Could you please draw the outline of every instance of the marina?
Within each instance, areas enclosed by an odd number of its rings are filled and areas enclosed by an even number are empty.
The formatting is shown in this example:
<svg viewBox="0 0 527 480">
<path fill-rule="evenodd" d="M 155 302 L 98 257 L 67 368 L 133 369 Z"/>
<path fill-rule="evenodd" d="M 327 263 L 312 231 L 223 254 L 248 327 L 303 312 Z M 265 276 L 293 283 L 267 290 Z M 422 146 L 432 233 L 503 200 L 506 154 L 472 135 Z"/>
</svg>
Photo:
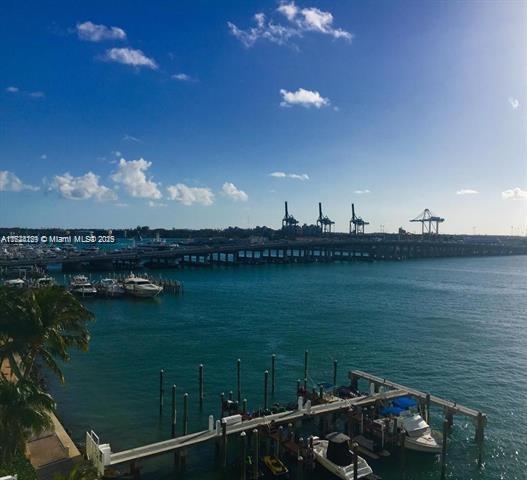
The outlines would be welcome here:
<svg viewBox="0 0 527 480">
<path fill-rule="evenodd" d="M 513 262 L 506 268 L 497 258 L 397 263 L 287 266 L 279 265 L 234 270 L 229 268 L 209 270 L 195 269 L 173 271 L 186 285 L 185 297 L 164 296 L 159 302 L 135 304 L 133 311 L 126 302 L 109 302 L 117 307 L 106 314 L 103 299 L 91 304 L 99 319 L 94 325 L 92 350 L 82 365 L 71 365 L 67 390 L 53 388 L 60 401 L 63 421 L 74 431 L 78 443 L 85 444 L 85 432 L 92 429 L 115 453 L 114 461 L 129 460 L 138 447 L 167 443 L 169 451 L 193 432 L 208 432 L 187 438 L 185 462 L 185 479 L 240 478 L 238 458 L 242 448 L 240 430 L 229 435 L 227 469 L 218 466 L 214 434 L 208 437 L 209 414 L 221 419 L 221 391 L 225 401 L 224 417 L 243 414 L 243 398 L 247 398 L 247 411 L 253 414 L 264 409 L 264 370 L 268 370 L 268 409 L 274 411 L 276 402 L 293 402 L 299 378 L 303 396 L 317 409 L 326 404 L 317 403 L 322 383 L 325 401 L 331 400 L 331 384 L 352 387 L 352 377 L 356 378 L 364 395 L 410 395 L 432 430 L 442 435 L 445 417 L 451 425 L 448 436 L 447 473 L 459 477 L 493 478 L 494 472 L 513 472 L 524 467 L 521 446 L 512 463 L 499 456 L 489 463 L 489 455 L 518 448 L 505 432 L 511 430 L 513 418 L 503 414 L 499 399 L 506 398 L 511 409 L 520 413 L 523 407 L 510 394 L 487 387 L 484 378 L 496 378 L 504 364 L 491 365 L 486 359 L 497 336 L 516 332 L 516 340 L 508 339 L 511 350 L 520 347 L 522 330 L 506 331 L 491 323 L 497 314 L 497 297 L 508 303 L 523 296 L 521 257 L 509 258 Z M 350 417 L 341 413 L 322 431 L 318 420 L 302 416 L 303 427 L 294 425 L 295 443 L 288 439 L 281 442 L 281 452 L 294 452 L 283 459 L 293 479 L 296 474 L 299 437 L 317 436 L 321 439 L 333 431 L 343 432 L 359 444 L 359 455 L 369 463 L 375 475 L 390 480 L 398 479 L 403 455 L 398 438 L 385 428 L 385 448 L 373 430 L 378 414 L 371 416 L 369 408 L 363 412 L 363 433 L 359 410 Z M 440 479 L 441 453 L 426 454 L 405 448 L 405 470 L 408 479 Z M 150 454 L 149 446 L 135 463 L 143 478 L 169 478 L 173 473 L 173 454 Z M 453 329 L 448 341 L 457 344 L 467 337 L 477 346 L 468 360 L 463 358 L 462 348 L 446 357 L 440 356 L 446 340 L 434 333 L 440 322 Z M 333 299 L 327 280 L 330 276 L 339 291 L 350 289 L 355 294 L 344 302 L 347 311 L 356 312 L 351 318 L 340 313 L 342 300 Z M 176 438 L 171 440 L 171 383 L 177 384 L 177 407 Z M 102 390 L 91 388 L 85 379 L 109 361 L 113 368 L 98 371 Z M 435 313 L 427 314 L 410 306 L 416 290 Z M 511 276 L 516 281 L 498 292 L 485 286 L 489 277 L 496 285 L 496 275 L 504 281 Z M 116 343 L 125 342 L 136 366 L 130 371 L 124 362 L 130 355 L 111 351 Z M 151 369 L 154 364 L 164 369 L 164 406 L 159 416 L 159 370 Z M 98 412 L 102 403 L 114 412 L 112 424 L 99 422 Z M 485 440 L 480 451 L 476 438 L 479 411 L 484 419 Z M 409 351 L 401 341 L 409 331 L 423 339 Z M 309 350 L 309 369 L 305 389 L 302 341 Z M 285 403 L 275 415 L 298 415 L 297 408 Z M 305 478 L 322 479 L 320 469 L 305 468 Z M 275 385 L 269 345 L 281 345 L 276 351 Z M 300 290 L 313 299 L 309 311 L 305 311 Z M 433 301 L 439 291 L 450 297 L 448 305 Z M 236 354 L 241 358 L 240 397 L 238 391 Z M 129 473 L 129 461 L 114 464 L 121 473 Z M 204 386 L 200 394 L 199 363 L 204 364 Z M 299 316 L 282 315 L 287 301 L 288 309 L 298 309 Z M 184 394 L 188 393 L 188 423 L 184 421 Z M 244 309 L 244 298 L 253 298 L 255 309 Z M 337 382 L 333 382 L 333 358 L 338 359 Z M 218 352 L 218 344 L 229 346 L 232 355 Z M 261 433 L 262 456 L 266 455 L 266 434 Z M 426 404 L 429 391 L 432 415 L 427 418 Z M 385 315 L 378 310 L 387 301 L 391 306 Z M 463 282 L 464 294 L 456 293 L 458 280 Z M 76 392 L 74 404 L 65 392 Z M 424 277 L 435 279 L 433 284 L 424 282 Z M 83 396 L 81 412 L 75 413 Z M 486 322 L 484 330 L 478 327 L 480 321 Z M 282 335 L 284 323 L 290 333 Z M 137 332 L 137 338 L 122 335 Z M 239 398 L 240 414 L 234 407 Z M 399 276 L 416 279 L 410 283 Z M 375 353 L 370 349 L 375 336 Z M 485 298 L 481 308 L 475 306 Z M 351 419 L 352 431 L 346 425 Z"/>
</svg>

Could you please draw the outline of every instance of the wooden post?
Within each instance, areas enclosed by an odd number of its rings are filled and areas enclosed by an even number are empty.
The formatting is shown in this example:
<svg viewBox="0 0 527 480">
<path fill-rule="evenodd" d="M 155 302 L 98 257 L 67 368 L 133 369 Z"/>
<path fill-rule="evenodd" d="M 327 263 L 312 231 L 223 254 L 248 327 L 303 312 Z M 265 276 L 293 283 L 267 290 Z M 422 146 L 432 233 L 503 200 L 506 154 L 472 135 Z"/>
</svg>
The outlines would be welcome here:
<svg viewBox="0 0 527 480">
<path fill-rule="evenodd" d="M 478 412 L 475 438 L 478 448 L 478 466 L 482 466 L 482 447 L 484 439 L 484 434 L 485 418 L 482 413 L 483 412 Z"/>
<path fill-rule="evenodd" d="M 241 402 L 241 361 L 239 358 L 237 361 L 237 398 L 238 402 Z"/>
<path fill-rule="evenodd" d="M 355 441 L 352 445 L 353 457 L 353 478 L 354 480 L 358 480 L 358 445 Z"/>
<path fill-rule="evenodd" d="M 247 399 L 245 398 L 243 399 L 242 408 L 242 414 L 247 414 Z"/>
<path fill-rule="evenodd" d="M 324 389 L 322 385 L 320 385 L 319 390 L 319 397 L 322 401 L 324 393 Z"/>
<path fill-rule="evenodd" d="M 188 419 L 189 415 L 188 406 L 188 397 L 189 397 L 188 393 L 185 393 L 183 398 L 184 402 L 183 407 L 183 435 L 187 435 L 188 433 Z"/>
<path fill-rule="evenodd" d="M 254 445 L 253 467 L 253 479 L 256 480 L 259 478 L 259 434 L 258 429 L 253 429 Z"/>
<path fill-rule="evenodd" d="M 403 478 L 406 478 L 406 470 L 405 472 L 406 464 L 406 451 L 405 444 L 406 434 L 403 430 L 400 434 L 400 438 L 401 456 L 401 468 L 403 476 Z"/>
<path fill-rule="evenodd" d="M 222 467 L 226 469 L 227 463 L 227 425 L 225 421 L 222 421 Z"/>
<path fill-rule="evenodd" d="M 246 480 L 246 469 L 247 447 L 247 437 L 245 432 L 241 432 L 240 436 L 242 444 L 241 467 L 241 474 L 240 476 L 241 480 Z"/>
<path fill-rule="evenodd" d="M 431 407 L 430 393 L 427 393 L 426 396 L 426 416 L 425 418 L 427 423 L 430 423 L 430 405 Z"/>
<path fill-rule="evenodd" d="M 307 383 L 308 371 L 308 350 L 305 350 L 304 359 L 304 378 Z"/>
<path fill-rule="evenodd" d="M 220 418 L 223 418 L 224 416 L 224 408 L 225 398 L 225 394 L 222 392 L 220 395 L 220 407 L 221 405 L 220 414 Z"/>
<path fill-rule="evenodd" d="M 447 419 L 444 419 L 443 424 L 443 436 L 442 441 L 441 464 L 441 480 L 444 480 L 446 477 L 446 459 L 447 441 L 447 437 L 449 429 L 449 423 Z"/>
<path fill-rule="evenodd" d="M 267 410 L 268 406 L 268 379 L 269 373 L 267 369 L 264 373 L 264 410 Z"/>
<path fill-rule="evenodd" d="M 297 461 L 297 479 L 299 480 L 303 480 L 304 460 L 302 456 L 298 456 Z"/>
<path fill-rule="evenodd" d="M 176 422 L 177 418 L 176 401 L 176 385 L 172 385 L 172 419 L 171 434 L 172 438 L 176 438 Z"/>
<path fill-rule="evenodd" d="M 274 354 L 272 354 L 271 371 L 271 394 L 274 398 L 275 392 L 275 379 L 276 355 Z"/>
<path fill-rule="evenodd" d="M 204 395 L 204 369 L 203 364 L 200 364 L 199 367 L 199 379 L 198 377 L 199 383 L 199 401 L 200 409 L 204 408 L 203 407 Z"/>
<path fill-rule="evenodd" d="M 301 386 L 301 382 L 299 378 L 297 381 L 296 393 L 296 397 L 298 398 L 300 391 Z"/>
<path fill-rule="evenodd" d="M 160 370 L 159 383 L 159 414 L 161 415 L 163 410 L 163 406 L 164 388 L 164 370 L 162 369 Z"/>
<path fill-rule="evenodd" d="M 333 385 L 335 390 L 336 390 L 337 382 L 337 360 L 334 360 L 333 363 Z"/>
<path fill-rule="evenodd" d="M 231 401 L 233 400 L 233 392 L 231 391 L 229 391 L 228 399 Z"/>
</svg>

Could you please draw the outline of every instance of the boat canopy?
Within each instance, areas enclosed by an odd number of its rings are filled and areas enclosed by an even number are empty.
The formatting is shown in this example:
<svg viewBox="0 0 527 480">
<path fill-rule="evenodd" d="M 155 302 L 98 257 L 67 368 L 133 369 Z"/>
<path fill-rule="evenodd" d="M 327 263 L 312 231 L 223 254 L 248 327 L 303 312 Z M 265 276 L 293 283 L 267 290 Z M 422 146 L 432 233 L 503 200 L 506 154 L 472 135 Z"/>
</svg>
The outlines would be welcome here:
<svg viewBox="0 0 527 480">
<path fill-rule="evenodd" d="M 380 410 L 380 414 L 383 416 L 395 415 L 397 416 L 405 410 L 401 408 L 394 406 L 390 406 L 388 407 L 384 407 Z"/>
<path fill-rule="evenodd" d="M 401 396 L 403 397 L 395 398 L 392 402 L 392 404 L 396 407 L 403 409 L 407 410 L 405 409 L 413 408 L 417 406 L 417 403 L 412 397 L 408 396 Z"/>
<path fill-rule="evenodd" d="M 345 434 L 337 432 L 334 432 L 327 435 L 326 438 L 328 441 L 327 453 L 326 455 L 328 460 L 339 466 L 347 466 L 353 463 L 353 455 L 349 448 L 349 442 L 350 438 Z"/>
</svg>

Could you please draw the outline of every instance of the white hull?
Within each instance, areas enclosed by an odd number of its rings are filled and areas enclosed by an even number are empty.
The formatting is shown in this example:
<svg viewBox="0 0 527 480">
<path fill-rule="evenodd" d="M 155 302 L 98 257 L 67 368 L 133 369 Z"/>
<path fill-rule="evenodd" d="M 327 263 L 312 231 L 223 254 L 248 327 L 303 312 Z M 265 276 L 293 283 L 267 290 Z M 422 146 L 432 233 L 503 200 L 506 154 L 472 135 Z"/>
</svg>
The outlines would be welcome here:
<svg viewBox="0 0 527 480">
<path fill-rule="evenodd" d="M 140 286 L 126 286 L 126 292 L 133 296 L 141 298 L 152 298 L 160 294 L 163 289 L 162 287 L 152 288 L 144 288 Z"/>
<path fill-rule="evenodd" d="M 328 442 L 325 440 L 321 440 L 313 447 L 316 461 L 338 478 L 345 480 L 354 480 L 354 468 L 353 464 L 345 466 L 339 466 L 327 459 L 326 455 Z M 362 457 L 358 456 L 358 479 L 362 479 L 366 478 L 373 473 L 372 469 Z"/>
<path fill-rule="evenodd" d="M 442 449 L 441 440 L 441 435 L 436 432 L 433 432 L 433 435 L 427 435 L 420 437 L 414 438 L 406 436 L 405 441 L 405 449 L 426 453 L 436 454 L 441 453 Z"/>
</svg>

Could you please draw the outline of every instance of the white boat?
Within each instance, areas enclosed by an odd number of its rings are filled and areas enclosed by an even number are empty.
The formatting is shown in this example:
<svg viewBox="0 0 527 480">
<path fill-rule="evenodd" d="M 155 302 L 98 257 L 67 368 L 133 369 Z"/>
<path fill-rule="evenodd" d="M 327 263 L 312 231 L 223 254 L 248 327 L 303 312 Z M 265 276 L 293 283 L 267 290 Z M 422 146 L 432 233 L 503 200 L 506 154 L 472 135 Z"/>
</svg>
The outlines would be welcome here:
<svg viewBox="0 0 527 480">
<path fill-rule="evenodd" d="M 15 278 L 17 279 L 13 279 L 5 280 L 4 282 L 4 286 L 16 288 L 23 288 L 26 284 L 26 283 L 23 279 L 19 278 Z"/>
<path fill-rule="evenodd" d="M 36 280 L 35 285 L 37 288 L 46 287 L 50 286 L 55 285 L 55 280 L 51 277 L 41 277 Z"/>
<path fill-rule="evenodd" d="M 416 413 L 409 410 L 405 410 L 398 415 L 397 420 L 398 426 L 406 433 L 404 445 L 407 449 L 421 452 L 432 453 L 441 453 L 442 449 L 440 432 L 433 432 L 428 424 L 419 413 Z"/>
<path fill-rule="evenodd" d="M 105 278 L 101 279 L 97 286 L 98 290 L 104 295 L 113 297 L 125 295 L 126 291 L 123 285 L 116 280 L 111 278 Z"/>
<path fill-rule="evenodd" d="M 123 284 L 126 292 L 134 296 L 144 298 L 151 298 L 156 296 L 163 291 L 163 287 L 157 285 L 153 283 L 149 279 L 138 277 L 132 274 L 124 280 Z"/>
<path fill-rule="evenodd" d="M 350 439 L 347 435 L 338 432 L 334 432 L 327 435 L 325 440 L 321 440 L 315 437 L 313 444 L 313 449 L 316 461 L 334 475 L 339 478 L 345 480 L 354 480 L 354 465 L 355 455 L 350 449 Z M 357 455 L 357 479 L 368 479 L 374 473 L 368 464 L 365 459 Z"/>
<path fill-rule="evenodd" d="M 77 275 L 72 278 L 70 285 L 70 292 L 76 295 L 84 297 L 91 297 L 96 295 L 97 291 L 95 287 L 91 284 L 86 276 L 82 275 Z"/>
</svg>

